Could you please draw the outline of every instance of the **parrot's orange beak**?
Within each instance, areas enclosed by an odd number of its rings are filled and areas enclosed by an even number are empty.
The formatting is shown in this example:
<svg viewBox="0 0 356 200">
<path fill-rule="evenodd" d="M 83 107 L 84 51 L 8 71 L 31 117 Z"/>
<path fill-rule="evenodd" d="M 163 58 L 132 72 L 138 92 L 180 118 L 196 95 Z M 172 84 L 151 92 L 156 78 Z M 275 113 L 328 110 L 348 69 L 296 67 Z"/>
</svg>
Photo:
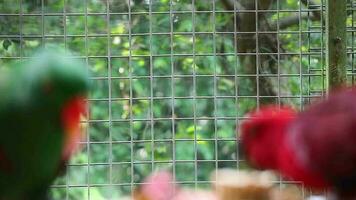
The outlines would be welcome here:
<svg viewBox="0 0 356 200">
<path fill-rule="evenodd" d="M 62 154 L 64 160 L 65 160 L 69 159 L 73 152 L 78 148 L 80 140 L 82 135 L 80 130 L 80 120 L 82 115 L 87 115 L 87 102 L 84 97 L 80 96 L 78 96 L 68 101 L 64 106 L 62 112 L 62 125 L 64 129 L 65 133 L 64 146 Z"/>
</svg>

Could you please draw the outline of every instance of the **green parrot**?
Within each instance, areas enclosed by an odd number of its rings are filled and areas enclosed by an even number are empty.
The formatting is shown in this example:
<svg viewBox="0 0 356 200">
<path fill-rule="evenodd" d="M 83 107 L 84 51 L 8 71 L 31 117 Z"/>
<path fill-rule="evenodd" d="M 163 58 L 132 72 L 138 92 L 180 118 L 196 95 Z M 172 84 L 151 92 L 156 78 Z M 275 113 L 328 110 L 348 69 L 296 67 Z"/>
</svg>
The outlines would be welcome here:
<svg viewBox="0 0 356 200">
<path fill-rule="evenodd" d="M 81 137 L 80 130 L 80 115 L 85 114 L 86 104 L 85 99 L 90 85 L 87 71 L 84 64 L 78 61 L 70 59 L 61 54 L 59 49 L 55 50 L 42 50 L 31 59 L 14 65 L 0 72 L 0 200 L 46 199 L 48 189 L 60 171 L 64 169 L 66 163 L 77 146 Z"/>
</svg>

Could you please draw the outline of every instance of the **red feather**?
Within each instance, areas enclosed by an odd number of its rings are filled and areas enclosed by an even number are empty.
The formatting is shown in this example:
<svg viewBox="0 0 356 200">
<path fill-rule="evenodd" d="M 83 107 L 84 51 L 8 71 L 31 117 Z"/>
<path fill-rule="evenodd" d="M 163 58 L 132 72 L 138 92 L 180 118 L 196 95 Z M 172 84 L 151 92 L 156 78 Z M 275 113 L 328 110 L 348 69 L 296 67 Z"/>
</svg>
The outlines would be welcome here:
<svg viewBox="0 0 356 200">
<path fill-rule="evenodd" d="M 318 171 L 314 170 L 308 166 L 303 165 L 304 163 L 299 160 L 296 155 L 297 154 L 296 150 L 291 147 L 291 144 L 286 141 L 281 143 L 281 147 L 278 158 L 279 158 L 278 165 L 279 166 L 278 170 L 284 177 L 293 181 L 298 181 L 302 182 L 304 186 L 310 187 L 316 189 L 324 189 L 330 186 L 329 185 L 326 180 L 322 177 Z"/>
<path fill-rule="evenodd" d="M 62 113 L 62 123 L 65 131 L 65 135 L 64 146 L 62 154 L 62 159 L 63 161 L 67 161 L 75 150 L 78 148 L 80 139 L 81 139 L 80 124 L 80 118 L 81 114 L 84 114 L 86 110 L 86 102 L 84 98 L 85 97 L 77 97 L 67 102 L 69 103 L 67 103 L 63 108 Z"/>
<path fill-rule="evenodd" d="M 287 126 L 288 126 L 295 116 L 295 112 L 289 108 L 282 108 L 280 109 L 275 107 L 269 106 L 262 109 L 258 111 L 252 112 L 249 117 L 252 119 L 244 122 L 241 129 L 242 132 L 241 139 L 243 143 L 244 150 L 248 158 L 252 163 L 255 167 L 269 169 L 278 169 L 278 153 L 281 148 L 281 144 L 284 139 Z"/>
</svg>

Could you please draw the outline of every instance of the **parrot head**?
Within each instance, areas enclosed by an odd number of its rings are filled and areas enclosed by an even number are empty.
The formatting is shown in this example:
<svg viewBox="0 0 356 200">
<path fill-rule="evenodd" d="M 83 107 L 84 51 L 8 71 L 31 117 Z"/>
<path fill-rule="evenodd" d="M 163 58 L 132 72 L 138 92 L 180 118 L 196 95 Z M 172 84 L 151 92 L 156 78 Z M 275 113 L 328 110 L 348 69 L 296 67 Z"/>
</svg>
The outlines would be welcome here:
<svg viewBox="0 0 356 200">
<path fill-rule="evenodd" d="M 291 120 L 295 117 L 296 113 L 293 109 L 285 107 L 281 108 L 272 106 L 268 106 L 260 109 L 259 111 L 253 111 L 248 115 L 249 119 L 243 122 L 241 126 L 241 134 L 242 148 L 248 160 L 254 167 L 262 169 L 275 169 L 278 167 L 277 154 L 279 145 L 284 138 L 285 130 Z"/>
<path fill-rule="evenodd" d="M 86 98 L 89 87 L 88 73 L 85 67 L 85 65 L 77 60 L 71 59 L 67 56 L 56 51 L 47 50 L 41 52 L 33 59 L 29 65 L 33 67 L 27 70 L 28 83 L 31 87 L 30 92 L 35 96 L 34 101 L 41 102 L 48 111 L 54 113 L 60 113 L 59 119 L 65 134 L 64 146 L 62 154 L 63 159 L 67 160 L 76 148 L 78 143 L 77 142 L 80 138 L 80 119 L 81 115 L 86 115 L 87 105 Z"/>
</svg>

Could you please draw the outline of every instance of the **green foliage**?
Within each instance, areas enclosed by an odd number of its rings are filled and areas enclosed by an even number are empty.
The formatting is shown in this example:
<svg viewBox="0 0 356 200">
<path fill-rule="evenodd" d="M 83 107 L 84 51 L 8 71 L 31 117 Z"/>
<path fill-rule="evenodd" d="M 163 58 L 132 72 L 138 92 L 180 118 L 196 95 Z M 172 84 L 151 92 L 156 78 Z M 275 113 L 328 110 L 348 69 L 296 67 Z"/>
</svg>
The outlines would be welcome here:
<svg viewBox="0 0 356 200">
<path fill-rule="evenodd" d="M 9 62 L 21 56 L 28 56 L 41 46 L 60 45 L 74 52 L 78 56 L 86 58 L 92 78 L 93 87 L 90 93 L 90 122 L 83 127 L 88 133 L 81 152 L 73 158 L 65 176 L 56 181 L 52 194 L 55 199 L 88 199 L 89 194 L 92 199 L 118 198 L 131 193 L 133 184 L 139 183 L 143 178 L 156 169 L 174 169 L 177 180 L 191 183 L 209 180 L 210 174 L 215 167 L 236 167 L 245 168 L 246 164 L 237 153 L 236 124 L 243 115 L 258 105 L 256 95 L 249 85 L 249 80 L 245 74 L 241 74 L 243 66 L 239 63 L 240 59 L 235 56 L 234 27 L 234 13 L 211 13 L 199 12 L 193 17 L 191 12 L 180 12 L 170 15 L 168 11 L 212 11 L 213 7 L 212 1 L 195 1 L 194 7 L 191 0 L 152 0 L 151 9 L 146 0 L 131 0 L 131 8 L 123 1 L 110 1 L 110 7 L 106 9 L 106 1 L 94 0 L 83 1 L 73 0 L 45 0 L 42 8 L 40 0 L 32 0 L 22 4 L 23 12 L 31 14 L 46 13 L 59 13 L 59 15 L 47 16 L 33 15 L 21 17 L 15 16 L 0 16 L 0 35 L 25 37 L 2 37 L 0 49 L 0 66 L 6 67 Z M 322 46 L 323 38 L 319 32 L 307 31 L 311 27 L 321 26 L 320 22 L 306 20 L 277 33 L 286 54 L 281 54 L 279 62 L 281 78 L 271 78 L 277 90 L 280 85 L 280 98 L 297 107 L 308 101 L 304 96 L 319 94 L 323 88 L 324 80 L 321 75 L 323 63 L 320 53 L 306 54 Z M 20 13 L 19 0 L 1 0 L 0 13 Z M 279 1 L 280 9 L 300 10 L 297 1 Z M 272 12 L 269 16 L 272 22 L 290 16 L 291 12 Z M 215 10 L 223 11 L 225 7 L 217 0 Z M 150 10 L 160 13 L 146 14 Z M 299 76 L 300 72 L 309 76 Z M 214 56 L 213 53 L 225 53 Z M 198 183 L 198 187 L 207 185 Z M 299 29 L 305 32 L 299 34 Z"/>
</svg>

